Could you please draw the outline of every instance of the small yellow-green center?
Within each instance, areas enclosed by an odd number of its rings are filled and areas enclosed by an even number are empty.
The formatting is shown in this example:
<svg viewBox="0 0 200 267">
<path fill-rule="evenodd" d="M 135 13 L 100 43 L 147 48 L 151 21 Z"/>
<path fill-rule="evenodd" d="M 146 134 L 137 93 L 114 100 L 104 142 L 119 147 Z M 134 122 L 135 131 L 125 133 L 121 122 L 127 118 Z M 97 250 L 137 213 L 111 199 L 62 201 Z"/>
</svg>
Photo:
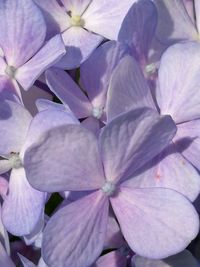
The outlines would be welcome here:
<svg viewBox="0 0 200 267">
<path fill-rule="evenodd" d="M 71 26 L 80 27 L 82 27 L 84 24 L 84 22 L 82 18 L 80 17 L 82 16 L 76 15 L 72 15 L 70 19 Z"/>
</svg>

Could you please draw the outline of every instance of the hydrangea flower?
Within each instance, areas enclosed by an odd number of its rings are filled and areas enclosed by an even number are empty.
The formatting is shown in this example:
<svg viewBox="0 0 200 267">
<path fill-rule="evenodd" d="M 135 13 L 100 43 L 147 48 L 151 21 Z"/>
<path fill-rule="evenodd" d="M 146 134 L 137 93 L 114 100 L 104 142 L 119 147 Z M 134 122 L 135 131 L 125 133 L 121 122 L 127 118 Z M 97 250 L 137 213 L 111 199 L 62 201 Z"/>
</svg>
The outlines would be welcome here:
<svg viewBox="0 0 200 267">
<path fill-rule="evenodd" d="M 31 184 L 39 190 L 50 192 L 65 190 L 79 191 L 92 190 L 96 191 L 70 204 L 56 212 L 49 221 L 44 231 L 42 247 L 42 254 L 47 265 L 64 267 L 69 266 L 83 267 L 91 265 L 100 254 L 103 248 L 108 217 L 109 200 L 113 209 L 121 228 L 123 235 L 131 248 L 139 254 L 151 258 L 162 258 L 177 253 L 187 246 L 198 233 L 199 221 L 197 213 L 189 201 L 176 191 L 162 188 L 136 188 L 124 186 L 124 181 L 130 177 L 137 170 L 162 150 L 174 136 L 176 130 L 169 116 L 160 117 L 155 111 L 145 108 L 141 108 L 120 116 L 108 124 L 102 131 L 98 140 L 92 132 L 78 125 L 70 125 L 53 129 L 38 139 L 38 143 L 29 148 L 25 155 L 24 162 L 27 176 Z"/>
<path fill-rule="evenodd" d="M 46 77 L 47 83 L 52 92 L 65 104 L 67 104 L 76 116 L 81 119 L 86 118 L 83 123 L 90 129 L 100 129 L 100 123 L 106 123 L 106 97 L 110 79 L 114 69 L 118 63 L 125 55 L 129 54 L 129 50 L 127 46 L 113 41 L 109 41 L 102 45 L 94 51 L 90 58 L 83 63 L 80 68 L 80 82 L 82 90 L 80 88 L 67 73 L 61 70 L 53 68 L 47 71 L 46 72 Z M 88 96 L 85 95 L 84 90 Z"/>
<path fill-rule="evenodd" d="M 94 49 L 101 43 L 104 38 L 111 40 L 116 40 L 123 20 L 129 9 L 136 0 L 128 0 L 124 1 L 116 0 L 81 0 L 61 0 L 62 5 L 56 0 L 34 0 L 42 9 L 46 18 L 48 27 L 51 32 L 50 35 L 57 33 L 62 33 L 62 37 L 66 47 L 67 53 L 59 63 L 58 66 L 65 69 L 72 69 L 79 66 L 86 59 L 87 59 Z"/>
<path fill-rule="evenodd" d="M 42 219 L 45 202 L 45 194 L 36 190 L 30 186 L 27 180 L 23 166 L 23 155 L 27 148 L 36 140 L 38 135 L 52 127 L 69 123 L 74 123 L 74 119 L 69 113 L 56 110 L 49 110 L 38 113 L 33 120 L 30 114 L 21 104 L 9 101 L 5 101 L 0 104 L 0 137 L 1 141 L 0 150 L 0 155 L 5 159 L 0 161 L 0 172 L 4 173 L 11 170 L 9 185 L 9 191 L 3 202 L 2 219 L 5 226 L 8 231 L 15 235 L 21 236 L 30 234 L 40 219 Z"/>
<path fill-rule="evenodd" d="M 31 87 L 36 79 L 47 69 L 62 57 L 66 51 L 61 36 L 57 35 L 45 43 L 46 29 L 46 25 L 42 14 L 40 10 L 32 0 L 2 0 L 0 3 L 0 33 L 1 31 L 0 40 L 0 80 L 2 75 L 7 77 L 14 82 L 18 94 L 21 95 L 17 83 L 18 82 L 21 87 L 27 90 Z"/>
<path fill-rule="evenodd" d="M 147 106 L 152 108 L 161 114 L 170 114 L 177 125 L 177 133 L 172 142 L 165 150 L 146 166 L 146 173 L 142 170 L 138 172 L 138 179 L 129 180 L 132 186 L 159 187 L 171 188 L 186 195 L 190 200 L 194 201 L 200 192 L 200 179 L 199 174 L 195 168 L 200 169 L 198 157 L 199 153 L 200 105 L 200 92 L 199 88 L 200 70 L 200 43 L 191 42 L 173 45 L 166 51 L 161 60 L 158 76 L 158 80 L 155 94 L 153 91 L 154 101 L 150 90 L 137 64 L 132 58 L 128 57 L 124 58 L 119 64 L 112 78 L 108 95 L 108 105 L 109 109 L 107 112 L 109 120 L 129 110 L 142 106 Z"/>
</svg>

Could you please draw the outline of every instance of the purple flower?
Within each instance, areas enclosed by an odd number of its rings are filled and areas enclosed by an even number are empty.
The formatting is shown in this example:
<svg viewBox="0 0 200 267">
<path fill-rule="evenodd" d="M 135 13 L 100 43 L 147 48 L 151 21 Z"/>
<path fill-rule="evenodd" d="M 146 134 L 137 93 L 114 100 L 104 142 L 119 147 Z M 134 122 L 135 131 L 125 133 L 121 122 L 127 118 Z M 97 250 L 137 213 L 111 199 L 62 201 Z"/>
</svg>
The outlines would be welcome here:
<svg viewBox="0 0 200 267">
<path fill-rule="evenodd" d="M 138 169 L 144 165 L 164 148 L 173 137 L 176 131 L 173 123 L 169 116 L 160 116 L 151 109 L 144 108 L 131 111 L 118 117 L 103 128 L 98 140 L 93 133 L 78 125 L 70 125 L 52 130 L 39 138 L 38 143 L 29 148 L 25 154 L 24 163 L 28 179 L 33 186 L 40 190 L 50 192 L 65 190 L 79 191 L 92 190 L 96 191 L 60 209 L 49 221 L 44 231 L 42 250 L 43 257 L 46 263 L 51 266 L 59 265 L 61 267 L 69 266 L 83 267 L 91 265 L 100 254 L 103 248 L 107 226 L 109 202 L 110 202 L 121 228 L 122 233 L 132 250 L 143 256 L 154 258 L 163 258 L 178 252 L 185 248 L 198 233 L 199 221 L 196 211 L 187 199 L 175 191 L 163 188 L 135 188 L 126 186 L 125 181 Z"/>
<path fill-rule="evenodd" d="M 200 169 L 200 160 L 199 162 L 200 146 L 199 136 L 200 128 L 200 92 L 199 88 L 200 76 L 200 47 L 199 43 L 193 42 L 182 43 L 171 46 L 165 53 L 161 59 L 156 90 L 153 93 L 154 101 L 146 81 L 143 76 L 141 71 L 134 59 L 127 57 L 120 62 L 113 75 L 109 89 L 107 109 L 108 120 L 112 119 L 120 114 L 132 109 L 145 106 L 152 108 L 161 114 L 167 114 L 171 115 L 177 126 L 177 133 L 172 142 L 168 147 L 151 162 L 146 167 L 146 172 L 143 170 L 137 172 L 138 177 L 129 181 L 129 186 L 160 187 L 171 188 L 187 196 L 190 200 L 194 201 L 200 192 L 200 178 L 196 168 Z"/>
<path fill-rule="evenodd" d="M 30 186 L 26 178 L 23 166 L 23 157 L 26 150 L 38 137 L 38 135 L 53 127 L 69 123 L 74 123 L 74 120 L 68 112 L 63 112 L 55 110 L 49 110 L 38 113 L 33 120 L 31 116 L 27 110 L 21 105 L 17 103 L 9 101 L 5 101 L 0 104 L 0 137 L 1 141 L 0 150 L 0 155 L 5 159 L 0 161 L 0 172 L 4 173 L 11 170 L 9 185 L 9 191 L 3 202 L 2 217 L 3 222 L 7 230 L 15 235 L 21 236 L 30 234 L 34 229 L 38 222 L 43 216 L 45 201 L 45 194 L 36 190 Z"/>
<path fill-rule="evenodd" d="M 65 57 L 59 62 L 58 66 L 65 69 L 72 69 L 78 67 L 86 59 L 87 59 L 92 52 L 102 41 L 105 38 L 112 40 L 116 40 L 123 20 L 129 9 L 136 0 L 128 0 L 124 1 L 116 0 L 109 0 L 109 2 L 104 0 L 82 0 L 84 1 L 76 0 L 62 0 L 63 7 L 60 5 L 57 0 L 34 0 L 42 9 L 44 13 L 50 33 L 50 35 L 57 33 L 62 33 L 62 37 L 65 44 L 67 52 Z"/>
<path fill-rule="evenodd" d="M 26 91 L 32 86 L 34 82 L 42 73 L 46 69 L 55 64 L 66 52 L 60 35 L 57 35 L 46 43 L 45 44 L 46 29 L 46 25 L 42 14 L 39 8 L 34 4 L 32 0 L 2 0 L 0 3 L 0 19 L 1 23 L 0 28 L 0 75 L 6 76 L 14 82 L 18 94 L 20 95 L 19 87 L 16 82 L 18 82 Z"/>
<path fill-rule="evenodd" d="M 50 70 L 46 71 L 46 77 L 47 83 L 49 87 L 57 96 L 65 105 L 66 103 L 78 118 L 86 118 L 84 125 L 91 129 L 95 128 L 96 129 L 100 129 L 100 122 L 106 122 L 106 97 L 110 79 L 114 69 L 118 63 L 123 57 L 129 53 L 129 50 L 127 46 L 114 41 L 110 41 L 97 48 L 88 59 L 81 66 L 80 70 L 81 88 L 86 92 L 87 97 L 80 88 L 71 78 L 67 73 L 61 70 L 53 68 Z"/>
</svg>

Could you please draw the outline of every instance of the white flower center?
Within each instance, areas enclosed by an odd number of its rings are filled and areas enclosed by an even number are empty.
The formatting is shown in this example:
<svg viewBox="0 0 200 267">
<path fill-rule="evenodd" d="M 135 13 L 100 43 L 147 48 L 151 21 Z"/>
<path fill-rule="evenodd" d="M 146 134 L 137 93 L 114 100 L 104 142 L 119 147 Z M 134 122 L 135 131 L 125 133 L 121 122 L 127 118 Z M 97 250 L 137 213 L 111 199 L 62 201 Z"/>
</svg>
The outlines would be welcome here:
<svg viewBox="0 0 200 267">
<path fill-rule="evenodd" d="M 110 196 L 114 193 L 116 189 L 116 185 L 112 183 L 107 181 L 108 182 L 104 182 L 106 183 L 101 187 L 103 188 L 101 188 L 103 192 L 109 196 Z"/>
<path fill-rule="evenodd" d="M 6 68 L 5 72 L 10 78 L 14 79 L 16 74 L 17 69 L 13 66 L 9 66 L 9 64 Z"/>
<path fill-rule="evenodd" d="M 77 15 L 72 15 L 70 19 L 71 26 L 79 27 L 83 27 L 84 25 L 84 21 L 81 16 Z"/>
<path fill-rule="evenodd" d="M 101 107 L 94 107 L 92 110 L 92 116 L 97 119 L 100 119 L 103 113 L 103 108 Z"/>
<path fill-rule="evenodd" d="M 15 153 L 12 153 L 9 158 L 10 159 L 8 159 L 12 167 L 12 168 L 17 169 L 21 168 L 23 166 L 22 163 L 21 158 L 20 160 L 19 154 Z"/>
</svg>

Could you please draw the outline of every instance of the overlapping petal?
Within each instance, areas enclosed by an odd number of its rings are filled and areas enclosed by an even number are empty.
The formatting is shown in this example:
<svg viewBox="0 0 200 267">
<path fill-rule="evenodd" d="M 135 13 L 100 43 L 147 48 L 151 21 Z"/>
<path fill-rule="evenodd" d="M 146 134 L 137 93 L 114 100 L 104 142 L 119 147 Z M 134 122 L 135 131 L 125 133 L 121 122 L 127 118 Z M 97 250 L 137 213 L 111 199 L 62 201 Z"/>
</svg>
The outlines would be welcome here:
<svg viewBox="0 0 200 267">
<path fill-rule="evenodd" d="M 200 151 L 200 120 L 194 120 L 188 122 L 177 125 L 177 134 L 175 137 L 175 143 L 179 151 L 183 154 L 186 159 L 190 162 L 199 170 L 200 170 L 200 163 L 199 159 Z"/>
<path fill-rule="evenodd" d="M 113 251 L 109 253 L 100 257 L 94 265 L 91 266 L 94 267 L 103 267 L 107 266 L 112 267 L 126 267 L 127 265 L 127 261 L 125 256 L 123 255 L 118 251 Z"/>
<path fill-rule="evenodd" d="M 5 226 L 8 231 L 13 234 L 17 236 L 21 236 L 23 235 L 30 234 L 40 219 L 44 209 L 45 201 L 45 194 L 36 190 L 31 187 L 26 178 L 24 168 L 18 169 L 13 169 L 11 173 L 9 184 L 9 190 L 8 194 L 3 203 L 2 214 L 2 219 Z"/>
<path fill-rule="evenodd" d="M 70 19 L 67 13 L 59 4 L 57 0 L 42 0 L 44 1 L 38 0 L 34 0 L 35 3 L 42 9 L 44 17 L 46 21 L 47 27 L 47 32 L 48 36 L 52 36 L 51 37 L 57 33 L 58 33 L 62 32 L 70 27 Z"/>
<path fill-rule="evenodd" d="M 109 2 L 105 0 L 100 1 L 98 0 L 93 0 L 90 5 L 89 7 L 84 13 L 82 17 L 85 22 L 84 27 L 88 30 L 96 33 L 101 35 L 108 39 L 113 40 L 117 40 L 117 37 L 122 23 L 128 11 L 132 5 L 137 0 L 128 0 L 124 1 L 116 0 L 110 0 Z"/>
<path fill-rule="evenodd" d="M 133 4 L 133 5 L 129 10 L 122 24 L 119 34 L 118 39 L 119 41 L 128 43 L 130 46 L 135 47 L 139 57 L 140 57 L 141 61 L 146 61 L 148 57 L 148 54 L 152 39 L 154 35 L 157 24 L 157 10 L 154 3 L 148 0 L 140 0 Z"/>
<path fill-rule="evenodd" d="M 71 11 L 73 15 L 77 15 L 81 16 L 84 12 L 90 5 L 90 3 L 93 1 L 91 0 L 61 0 L 61 1 L 65 7 L 67 11 Z"/>
<path fill-rule="evenodd" d="M 175 134 L 176 130 L 175 125 L 169 116 L 160 117 L 154 110 L 147 108 L 140 108 L 126 113 L 118 117 L 109 123 L 102 131 L 100 135 L 100 150 L 104 167 L 105 175 L 107 180 L 116 182 L 129 177 L 138 169 L 162 151 L 168 144 Z"/>
<path fill-rule="evenodd" d="M 156 110 L 151 94 L 150 89 L 148 85 L 138 64 L 134 58 L 130 56 L 125 56 L 119 63 L 116 68 L 112 76 L 107 96 L 107 116 L 109 121 L 120 114 L 128 111 L 132 109 L 143 107 L 148 107 Z"/>
<path fill-rule="evenodd" d="M 25 140 L 29 125 L 32 118 L 28 111 L 21 105 L 17 103 L 9 101 L 5 101 L 0 104 L 0 138 L 1 142 L 0 149 L 0 154 L 3 155 L 8 155 L 13 152 L 17 153 L 20 152 L 20 151 Z"/>
<path fill-rule="evenodd" d="M 199 174 L 195 168 L 191 165 L 189 161 L 184 158 L 177 150 L 173 143 L 172 143 L 159 155 L 149 163 L 144 168 L 140 170 L 140 174 L 133 178 L 128 180 L 126 183 L 127 186 L 143 188 L 155 187 L 159 187 L 168 188 L 175 190 L 183 194 L 192 201 L 196 199 L 200 192 L 200 178 Z"/>
<path fill-rule="evenodd" d="M 40 49 L 36 55 L 32 57 L 29 61 L 18 69 L 16 73 L 16 79 L 25 90 L 28 90 L 33 84 L 38 77 L 47 69 L 52 66 L 63 57 L 63 56 L 66 52 L 62 39 L 60 35 L 57 35 L 51 39 Z"/>
<path fill-rule="evenodd" d="M 78 86 L 72 79 L 65 71 L 54 68 L 52 69 L 47 71 L 46 73 L 46 77 L 47 83 L 52 92 L 65 104 L 67 104 L 74 113 L 78 118 L 82 118 L 86 117 L 90 115 L 92 111 L 92 107 L 88 99 Z"/>
<path fill-rule="evenodd" d="M 39 49 L 42 46 L 45 39 L 46 31 L 46 25 L 42 14 L 39 8 L 35 5 L 33 1 L 29 0 L 2 0 L 0 3 L 0 18 L 1 22 L 0 31 L 1 32 L 0 39 L 0 45 L 3 50 L 8 64 L 15 67 L 18 67 L 22 65 L 34 55 Z"/>
<path fill-rule="evenodd" d="M 111 198 L 111 202 L 115 213 L 119 222 L 123 234 L 126 240 L 133 251 L 142 256 L 153 259 L 161 259 L 175 254 L 180 252 L 188 246 L 191 241 L 195 238 L 199 230 L 199 218 L 197 213 L 191 203 L 182 195 L 173 190 L 161 188 L 141 189 L 129 189 L 131 188 L 121 186 L 116 197 Z"/>
<path fill-rule="evenodd" d="M 185 121 L 196 119 L 200 117 L 200 100 L 199 102 L 200 96 L 199 84 L 200 82 L 200 44 L 197 42 L 187 42 L 173 45 L 165 52 L 161 60 L 159 71 L 158 82 L 158 86 L 156 92 L 156 98 L 162 114 L 170 114 L 173 118 L 176 123 L 187 122 Z"/>
<path fill-rule="evenodd" d="M 100 158 L 98 147 L 98 143 L 96 137 L 93 133 L 79 125 L 69 125 L 61 127 L 50 130 L 39 139 L 37 143 L 33 144 L 26 152 L 24 161 L 27 177 L 30 183 L 36 188 L 43 191 L 54 192 L 72 190 L 76 191 L 97 189 L 102 187 L 104 183 L 104 176 L 102 164 Z"/>
<path fill-rule="evenodd" d="M 158 25 L 156 31 L 156 38 L 162 43 L 169 45 L 178 41 L 187 40 L 192 40 L 197 39 L 197 31 L 193 23 L 188 14 L 184 5 L 184 1 L 175 0 L 172 2 L 173 1 L 164 0 L 162 1 L 158 0 L 154 0 L 154 2 L 157 8 L 158 12 Z"/>
<path fill-rule="evenodd" d="M 54 108 L 55 109 L 51 108 L 52 109 L 46 109 L 38 113 L 31 122 L 27 134 L 26 139 L 24 143 L 20 154 L 22 158 L 24 153 L 28 147 L 39 141 L 41 135 L 48 131 L 49 130 L 56 127 L 69 124 L 79 124 L 78 120 L 75 117 L 71 112 L 72 111 L 58 109 Z"/>
<path fill-rule="evenodd" d="M 0 241 L 0 266 L 3 267 L 15 267 L 15 266 L 11 259 L 7 254 L 4 249 L 4 248 L 1 243 Z"/>
<path fill-rule="evenodd" d="M 62 37 L 67 51 L 66 55 L 55 65 L 63 69 L 73 69 L 79 67 L 82 62 L 87 59 L 90 55 L 95 49 L 102 41 L 103 39 L 104 38 L 94 33 L 88 31 L 81 27 L 72 27 L 67 30 L 63 32 Z"/>
<path fill-rule="evenodd" d="M 108 216 L 108 199 L 102 191 L 97 191 L 60 209 L 50 220 L 45 228 L 43 241 L 42 252 L 44 260 L 49 266 L 54 267 L 58 266 L 61 267 L 83 267 L 90 266 L 95 261 L 102 251 L 105 238 Z"/>
<path fill-rule="evenodd" d="M 81 85 L 82 85 L 94 107 L 105 107 L 106 103 L 106 96 L 111 76 L 115 68 L 121 59 L 127 54 L 129 54 L 129 50 L 127 46 L 123 44 L 114 41 L 110 41 L 105 43 L 96 49 L 88 59 L 81 65 L 80 70 Z"/>
</svg>

